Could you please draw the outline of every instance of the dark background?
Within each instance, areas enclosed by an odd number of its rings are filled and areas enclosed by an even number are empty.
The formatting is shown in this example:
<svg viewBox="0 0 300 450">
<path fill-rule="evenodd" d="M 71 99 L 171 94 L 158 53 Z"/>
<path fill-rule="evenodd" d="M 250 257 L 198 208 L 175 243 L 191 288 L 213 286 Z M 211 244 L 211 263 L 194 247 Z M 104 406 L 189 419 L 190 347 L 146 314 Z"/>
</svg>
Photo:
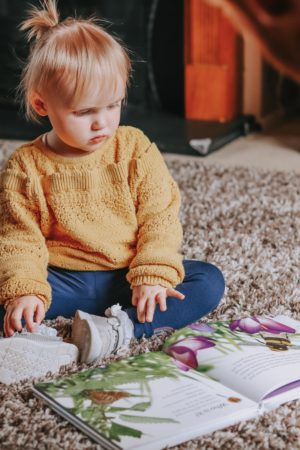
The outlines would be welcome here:
<svg viewBox="0 0 300 450">
<path fill-rule="evenodd" d="M 183 80 L 183 0 L 128 0 L 121 2 L 106 0 L 65 0 L 59 2 L 59 8 L 62 18 L 72 15 L 87 17 L 95 15 L 103 20 L 102 25 L 109 31 L 122 39 L 129 51 L 133 62 L 133 74 L 128 99 L 129 109 L 134 106 L 154 111 L 163 111 L 173 113 L 183 117 L 184 113 Z M 21 61 L 25 61 L 29 50 L 24 34 L 18 30 L 18 25 L 25 18 L 29 3 L 14 0 L 0 0 L 0 54 L 1 62 L 0 85 L 0 109 L 18 110 L 19 106 L 16 102 L 15 95 L 15 89 L 19 81 L 21 69 Z M 24 128 L 24 137 L 31 135 L 31 131 Z M 38 5 L 39 1 L 33 0 L 31 4 Z"/>
<path fill-rule="evenodd" d="M 133 64 L 133 74 L 126 107 L 123 111 L 121 123 L 139 127 L 164 151 L 194 155 L 200 155 L 189 144 L 190 139 L 199 139 L 203 144 L 204 153 L 214 151 L 237 137 L 259 129 L 254 117 L 248 116 L 240 116 L 228 123 L 206 122 L 195 120 L 185 120 L 184 115 L 184 0 L 58 0 L 58 6 L 62 19 L 70 15 L 87 17 L 95 15 L 103 20 L 103 26 L 122 39 L 130 53 Z M 17 0 L 0 0 L 0 138 L 31 140 L 51 127 L 46 119 L 41 127 L 26 121 L 15 95 L 21 72 L 22 62 L 26 60 L 29 50 L 24 34 L 18 30 L 18 26 L 25 17 L 30 4 L 39 5 L 38 0 L 28 2 Z M 263 77 L 263 87 L 265 94 L 263 105 L 264 112 L 267 113 L 277 106 L 274 91 L 278 82 L 278 73 L 266 66 Z M 282 104 L 296 99 L 295 86 L 287 81 L 287 89 L 283 93 Z"/>
</svg>

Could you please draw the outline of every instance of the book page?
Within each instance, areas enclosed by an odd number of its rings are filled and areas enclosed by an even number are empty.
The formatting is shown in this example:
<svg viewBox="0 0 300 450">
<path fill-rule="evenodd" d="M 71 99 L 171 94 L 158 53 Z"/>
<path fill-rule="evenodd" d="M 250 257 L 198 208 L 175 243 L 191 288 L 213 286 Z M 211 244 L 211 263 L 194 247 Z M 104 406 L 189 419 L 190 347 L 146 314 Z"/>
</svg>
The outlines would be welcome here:
<svg viewBox="0 0 300 450">
<path fill-rule="evenodd" d="M 253 400 L 259 402 L 273 391 L 283 386 L 300 380 L 300 322 L 281 316 L 265 320 L 261 318 L 253 323 L 249 320 L 245 322 L 236 321 L 230 326 L 230 321 L 205 324 L 196 324 L 177 331 L 167 340 L 164 346 L 165 352 L 202 373 Z"/>
<path fill-rule="evenodd" d="M 257 405 L 253 402 L 199 373 L 189 370 L 183 370 L 177 367 L 172 358 L 161 352 L 150 352 L 113 363 L 105 368 L 95 368 L 46 383 L 38 383 L 35 389 L 44 395 L 45 400 L 50 399 L 60 406 L 53 408 L 71 421 L 70 414 L 78 419 L 88 427 L 125 449 L 154 450 L 178 443 L 257 415 Z M 77 427 L 78 422 L 72 421 Z"/>
<path fill-rule="evenodd" d="M 269 411 L 279 406 L 284 403 L 300 398 L 300 380 L 294 382 L 276 390 L 271 392 L 270 394 L 265 397 L 263 402 L 261 405 L 261 411 Z"/>
</svg>

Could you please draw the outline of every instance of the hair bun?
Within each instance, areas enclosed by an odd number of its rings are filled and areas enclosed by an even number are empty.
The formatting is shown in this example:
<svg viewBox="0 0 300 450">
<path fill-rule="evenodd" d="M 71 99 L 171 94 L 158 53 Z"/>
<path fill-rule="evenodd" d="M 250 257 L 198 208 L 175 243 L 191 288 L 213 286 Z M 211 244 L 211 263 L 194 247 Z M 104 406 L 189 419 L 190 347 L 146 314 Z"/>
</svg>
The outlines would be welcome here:
<svg viewBox="0 0 300 450">
<path fill-rule="evenodd" d="M 40 0 L 40 8 L 32 5 L 28 13 L 28 18 L 20 24 L 20 29 L 23 31 L 27 31 L 27 38 L 29 42 L 33 39 L 39 40 L 47 31 L 52 28 L 59 24 L 59 14 L 57 10 L 56 0 Z"/>
</svg>

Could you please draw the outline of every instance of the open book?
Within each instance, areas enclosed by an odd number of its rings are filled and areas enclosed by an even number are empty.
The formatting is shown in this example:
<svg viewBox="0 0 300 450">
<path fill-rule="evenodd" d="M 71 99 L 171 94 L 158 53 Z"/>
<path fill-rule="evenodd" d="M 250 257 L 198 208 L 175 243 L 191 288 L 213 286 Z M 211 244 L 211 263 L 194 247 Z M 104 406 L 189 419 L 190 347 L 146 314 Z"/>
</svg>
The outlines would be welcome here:
<svg viewBox="0 0 300 450">
<path fill-rule="evenodd" d="M 52 381 L 34 385 L 33 392 L 53 409 L 107 449 L 123 449 L 156 450 L 182 442 L 250 418 L 290 400 L 300 398 L 300 322 L 284 316 L 277 316 L 273 318 L 256 317 L 232 321 L 220 321 L 207 324 L 194 324 L 176 331 L 167 339 L 161 352 L 150 352 L 114 362 L 108 366 L 88 369 L 69 376 L 65 376 Z"/>
</svg>

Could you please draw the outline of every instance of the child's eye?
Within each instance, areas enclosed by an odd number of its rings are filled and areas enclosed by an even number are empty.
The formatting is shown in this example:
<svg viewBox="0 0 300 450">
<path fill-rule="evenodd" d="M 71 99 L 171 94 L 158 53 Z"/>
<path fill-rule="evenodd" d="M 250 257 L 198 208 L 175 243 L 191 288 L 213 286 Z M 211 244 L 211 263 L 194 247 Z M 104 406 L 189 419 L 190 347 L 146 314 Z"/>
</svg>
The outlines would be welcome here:
<svg viewBox="0 0 300 450">
<path fill-rule="evenodd" d="M 117 108 L 121 106 L 121 102 L 116 102 L 118 103 L 114 103 L 110 105 L 106 108 L 111 109 Z"/>
<path fill-rule="evenodd" d="M 76 111 L 73 113 L 77 116 L 82 116 L 87 114 L 91 111 L 88 109 L 84 110 Z"/>
</svg>

